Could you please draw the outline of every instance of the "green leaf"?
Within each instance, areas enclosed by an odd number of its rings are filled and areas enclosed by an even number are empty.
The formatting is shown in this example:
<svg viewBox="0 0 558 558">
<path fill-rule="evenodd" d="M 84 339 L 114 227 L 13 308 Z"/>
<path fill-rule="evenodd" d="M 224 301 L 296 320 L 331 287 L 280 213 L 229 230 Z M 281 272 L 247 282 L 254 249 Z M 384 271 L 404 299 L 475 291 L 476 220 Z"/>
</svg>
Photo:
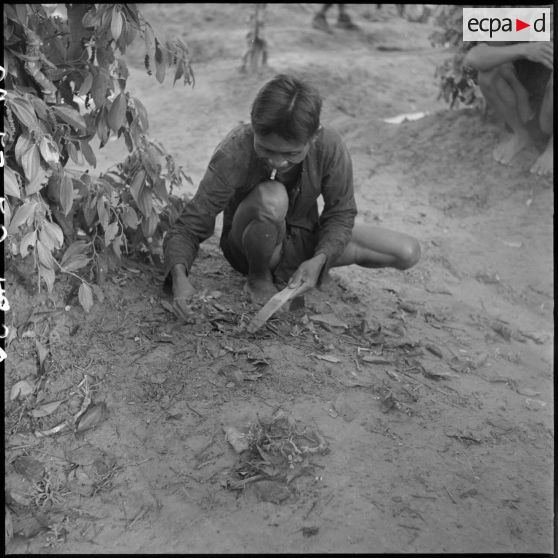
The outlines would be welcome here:
<svg viewBox="0 0 558 558">
<path fill-rule="evenodd" d="M 89 228 L 91 228 L 95 222 L 97 216 L 96 203 L 96 197 L 92 197 L 88 202 L 82 204 L 82 209 L 84 218 L 86 223 Z"/>
<path fill-rule="evenodd" d="M 121 255 L 122 251 L 121 248 L 123 243 L 122 240 L 122 235 L 120 235 L 115 238 L 111 244 L 111 246 L 115 254 L 119 261 L 121 259 Z"/>
<path fill-rule="evenodd" d="M 48 249 L 48 251 L 52 252 L 55 248 L 55 246 L 52 238 L 47 235 L 49 234 L 44 233 L 42 229 L 39 233 L 39 239 L 43 246 Z"/>
<path fill-rule="evenodd" d="M 62 268 L 64 271 L 73 272 L 86 266 L 92 259 L 87 256 L 78 254 L 71 257 Z"/>
<path fill-rule="evenodd" d="M 166 69 L 166 63 L 164 54 L 162 50 L 158 41 L 156 40 L 155 58 L 156 72 L 155 74 L 157 79 L 161 84 L 164 80 Z"/>
<path fill-rule="evenodd" d="M 39 130 L 39 123 L 32 104 L 28 101 L 17 97 L 12 99 L 9 105 L 16 117 L 24 126 L 30 130 L 35 131 Z"/>
<path fill-rule="evenodd" d="M 142 128 L 144 132 L 148 131 L 149 124 L 148 119 L 148 114 L 144 106 L 139 99 L 134 97 L 133 99 L 136 110 L 139 116 L 140 123 Z"/>
<path fill-rule="evenodd" d="M 15 4 L 16 14 L 17 12 L 17 17 L 20 23 L 25 27 L 27 26 L 28 12 L 28 8 L 27 4 Z"/>
<path fill-rule="evenodd" d="M 47 135 L 44 135 L 39 145 L 40 154 L 41 154 L 45 162 L 49 163 L 59 163 L 60 156 L 57 145 L 52 138 Z"/>
<path fill-rule="evenodd" d="M 173 86 L 175 85 L 176 81 L 180 79 L 184 74 L 184 66 L 183 61 L 179 61 L 176 69 L 173 82 Z"/>
<path fill-rule="evenodd" d="M 39 170 L 33 180 L 28 183 L 25 188 L 26 195 L 29 196 L 37 192 L 43 188 L 47 184 L 52 172 L 50 169 L 45 171 L 41 166 Z"/>
<path fill-rule="evenodd" d="M 85 13 L 82 19 L 82 25 L 86 28 L 92 28 L 98 26 L 101 22 L 101 17 L 97 7 L 93 7 Z"/>
<path fill-rule="evenodd" d="M 140 210 L 144 216 L 148 216 L 151 214 L 153 206 L 152 194 L 151 190 L 147 188 L 143 188 L 139 195 L 138 206 Z"/>
<path fill-rule="evenodd" d="M 125 144 L 129 152 L 132 153 L 134 149 L 134 145 L 133 142 L 132 137 L 128 130 L 124 130 L 123 136 L 124 135 Z"/>
<path fill-rule="evenodd" d="M 110 108 L 107 118 L 107 123 L 110 129 L 116 132 L 125 124 L 126 120 L 126 115 L 127 101 L 126 97 L 124 93 L 120 93 L 114 100 Z"/>
<path fill-rule="evenodd" d="M 54 269 L 44 267 L 43 265 L 39 265 L 39 277 L 43 279 L 47 286 L 48 292 L 51 293 L 54 287 L 55 275 Z"/>
<path fill-rule="evenodd" d="M 15 172 L 9 167 L 5 165 L 4 170 L 4 193 L 11 196 L 21 199 L 20 185 L 18 178 L 19 175 Z"/>
<path fill-rule="evenodd" d="M 130 26 L 126 19 L 124 15 L 122 15 L 122 20 L 123 24 L 120 36 L 116 42 L 116 45 L 122 54 L 126 54 L 127 40 L 128 35 L 127 31 L 129 26 Z M 119 77 L 119 83 L 121 84 L 121 88 L 125 90 L 125 78 L 123 85 Z"/>
<path fill-rule="evenodd" d="M 114 222 L 110 223 L 106 229 L 104 235 L 105 246 L 109 247 L 109 244 L 113 241 L 116 236 L 118 232 L 118 222 L 114 221 Z"/>
<path fill-rule="evenodd" d="M 44 244 L 41 240 L 37 240 L 35 245 L 37 252 L 39 263 L 43 266 L 48 269 L 54 269 L 55 264 L 49 247 Z"/>
<path fill-rule="evenodd" d="M 0 207 L 2 211 L 4 214 L 4 227 L 9 229 L 9 227 L 11 223 L 12 213 L 11 206 L 8 200 L 0 198 Z"/>
<path fill-rule="evenodd" d="M 144 31 L 144 37 L 146 50 L 146 54 L 153 60 L 155 56 L 156 46 L 156 41 L 154 33 L 152 28 L 147 22 Z"/>
<path fill-rule="evenodd" d="M 126 63 L 122 58 L 117 59 L 118 74 L 126 81 L 129 76 L 129 72 L 128 67 Z"/>
<path fill-rule="evenodd" d="M 25 153 L 35 144 L 31 137 L 29 133 L 26 132 L 20 136 L 17 141 L 14 152 L 16 160 L 21 166 L 22 163 L 22 158 Z"/>
<path fill-rule="evenodd" d="M 101 108 L 104 104 L 106 100 L 106 96 L 107 90 L 111 81 L 110 76 L 108 72 L 105 68 L 96 68 L 96 73 L 93 79 L 93 82 L 90 93 L 93 100 L 96 108 Z"/>
<path fill-rule="evenodd" d="M 49 244 L 55 249 L 59 249 L 63 246 L 64 238 L 63 232 L 59 225 L 55 223 L 48 221 L 44 221 L 40 232 L 40 236 L 41 240 L 44 240 L 43 236 L 49 238 Z"/>
<path fill-rule="evenodd" d="M 73 162 L 77 165 L 83 165 L 83 157 L 81 153 L 79 153 L 75 146 L 73 142 L 67 142 L 66 147 L 71 158 Z"/>
<path fill-rule="evenodd" d="M 60 203 L 65 216 L 67 216 L 72 208 L 74 197 L 73 180 L 65 173 L 61 180 L 60 187 Z"/>
<path fill-rule="evenodd" d="M 156 151 L 152 145 L 147 145 L 145 149 L 141 149 L 140 152 L 141 160 L 144 167 L 151 178 L 153 182 L 158 178 L 162 170 L 162 166 L 159 161 L 159 157 Z"/>
<path fill-rule="evenodd" d="M 21 225 L 26 224 L 30 225 L 33 223 L 34 215 L 35 210 L 38 204 L 35 200 L 30 202 L 27 202 L 20 206 L 15 213 L 10 223 L 10 226 L 8 232 L 13 235 Z"/>
<path fill-rule="evenodd" d="M 159 218 L 155 211 L 151 211 L 148 217 L 144 217 L 142 221 L 142 230 L 146 239 L 150 239 L 154 234 L 156 230 L 157 225 L 159 222 Z"/>
<path fill-rule="evenodd" d="M 64 254 L 60 263 L 63 267 L 67 265 L 69 259 L 77 255 L 83 255 L 87 253 L 90 246 L 90 242 L 79 240 L 72 243 L 66 250 Z"/>
<path fill-rule="evenodd" d="M 91 288 L 85 283 L 81 283 L 78 293 L 78 298 L 80 303 L 86 312 L 89 312 L 93 305 L 93 296 Z"/>
<path fill-rule="evenodd" d="M 31 102 L 38 117 L 42 120 L 50 125 L 48 114 L 48 107 L 45 102 L 41 99 L 35 96 L 31 96 Z"/>
<path fill-rule="evenodd" d="M 81 150 L 88 164 L 94 168 L 96 168 L 96 158 L 94 153 L 91 147 L 87 141 L 83 140 L 80 143 Z"/>
<path fill-rule="evenodd" d="M 80 87 L 79 91 L 79 95 L 82 96 L 86 95 L 91 89 L 93 82 L 93 76 L 92 74 L 88 72 L 83 81 Z"/>
<path fill-rule="evenodd" d="M 130 191 L 135 202 L 139 205 L 139 197 L 144 185 L 146 177 L 146 171 L 143 169 L 139 169 L 135 175 L 130 186 Z"/>
<path fill-rule="evenodd" d="M 48 349 L 43 346 L 38 340 L 35 340 L 36 350 L 37 348 L 37 353 L 39 357 L 39 365 L 41 368 L 45 360 L 48 355 Z"/>
<path fill-rule="evenodd" d="M 166 187 L 164 178 L 158 177 L 153 183 L 153 189 L 155 193 L 164 204 L 168 204 L 168 193 Z"/>
<path fill-rule="evenodd" d="M 161 50 L 163 50 L 166 66 L 170 67 L 171 66 L 173 62 L 173 58 L 177 55 L 175 46 L 173 45 L 172 41 L 166 40 L 165 43 L 165 48 Z"/>
<path fill-rule="evenodd" d="M 104 196 L 99 196 L 97 199 L 97 205 L 96 203 L 98 218 L 99 216 L 99 221 L 104 230 L 106 230 L 108 226 L 109 219 L 109 215 L 106 208 Z"/>
<path fill-rule="evenodd" d="M 83 117 L 80 113 L 73 108 L 66 105 L 57 105 L 52 107 L 53 110 L 57 116 L 58 116 L 68 124 L 73 127 L 79 130 L 84 132 L 87 130 L 87 126 Z"/>
<path fill-rule="evenodd" d="M 22 157 L 22 166 L 26 177 L 29 181 L 33 180 L 39 171 L 40 167 L 40 154 L 38 146 L 34 144 L 25 152 Z"/>
<path fill-rule="evenodd" d="M 107 143 L 110 132 L 106 120 L 106 113 L 107 115 L 106 107 L 103 107 L 97 115 L 96 120 L 96 128 L 97 134 L 100 139 L 100 148 Z"/>
<path fill-rule="evenodd" d="M 140 221 L 136 212 L 132 207 L 126 207 L 123 217 L 124 222 L 126 226 L 135 230 L 139 224 Z"/>
<path fill-rule="evenodd" d="M 37 237 L 37 233 L 34 229 L 33 231 L 29 232 L 22 237 L 19 247 L 20 254 L 23 259 L 28 255 L 28 248 L 33 247 L 34 249 L 36 243 Z"/>
<path fill-rule="evenodd" d="M 112 11 L 111 26 L 111 33 L 114 40 L 117 42 L 122 32 L 123 24 L 123 17 L 119 9 L 115 6 Z"/>
</svg>

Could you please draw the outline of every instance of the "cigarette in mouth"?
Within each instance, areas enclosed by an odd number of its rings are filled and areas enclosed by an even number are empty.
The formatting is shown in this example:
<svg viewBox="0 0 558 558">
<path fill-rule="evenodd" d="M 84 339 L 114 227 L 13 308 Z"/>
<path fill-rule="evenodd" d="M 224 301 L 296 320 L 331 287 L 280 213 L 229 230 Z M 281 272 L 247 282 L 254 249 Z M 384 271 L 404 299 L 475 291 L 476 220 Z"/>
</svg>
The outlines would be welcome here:
<svg viewBox="0 0 558 558">
<path fill-rule="evenodd" d="M 271 173 L 270 180 L 275 180 L 276 172 L 277 174 L 277 169 L 273 169 Z"/>
</svg>

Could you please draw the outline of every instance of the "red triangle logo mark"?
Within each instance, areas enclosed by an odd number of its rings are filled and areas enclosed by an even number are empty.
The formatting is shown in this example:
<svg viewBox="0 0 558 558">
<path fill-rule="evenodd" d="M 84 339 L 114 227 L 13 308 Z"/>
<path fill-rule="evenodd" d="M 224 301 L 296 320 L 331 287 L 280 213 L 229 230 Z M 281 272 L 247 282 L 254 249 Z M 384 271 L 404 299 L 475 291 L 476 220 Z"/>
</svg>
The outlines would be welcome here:
<svg viewBox="0 0 558 558">
<path fill-rule="evenodd" d="M 516 31 L 519 31 L 524 29 L 531 26 L 531 25 L 521 20 L 516 18 Z"/>
</svg>

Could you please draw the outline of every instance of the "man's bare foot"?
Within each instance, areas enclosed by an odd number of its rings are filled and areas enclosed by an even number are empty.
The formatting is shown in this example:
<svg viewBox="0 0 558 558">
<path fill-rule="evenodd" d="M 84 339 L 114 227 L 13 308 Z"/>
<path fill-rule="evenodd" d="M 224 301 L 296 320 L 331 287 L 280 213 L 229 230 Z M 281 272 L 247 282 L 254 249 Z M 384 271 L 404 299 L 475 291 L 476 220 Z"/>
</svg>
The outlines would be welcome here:
<svg viewBox="0 0 558 558">
<path fill-rule="evenodd" d="M 544 151 L 538 158 L 532 166 L 530 170 L 531 173 L 544 176 L 553 174 L 553 138 L 551 138 L 548 143 Z"/>
<path fill-rule="evenodd" d="M 267 278 L 251 278 L 249 277 L 246 284 L 245 289 L 249 295 L 253 303 L 264 305 L 272 296 L 274 296 L 278 291 L 271 277 Z"/>
<path fill-rule="evenodd" d="M 323 31 L 329 34 L 333 34 L 333 31 L 329 25 L 326 18 L 324 14 L 318 12 L 314 17 L 312 21 L 312 27 L 319 30 Z"/>
<path fill-rule="evenodd" d="M 521 151 L 531 143 L 528 133 L 522 134 L 517 134 L 515 133 L 503 140 L 493 149 L 493 156 L 496 161 L 502 164 L 509 164 L 515 155 Z"/>
</svg>

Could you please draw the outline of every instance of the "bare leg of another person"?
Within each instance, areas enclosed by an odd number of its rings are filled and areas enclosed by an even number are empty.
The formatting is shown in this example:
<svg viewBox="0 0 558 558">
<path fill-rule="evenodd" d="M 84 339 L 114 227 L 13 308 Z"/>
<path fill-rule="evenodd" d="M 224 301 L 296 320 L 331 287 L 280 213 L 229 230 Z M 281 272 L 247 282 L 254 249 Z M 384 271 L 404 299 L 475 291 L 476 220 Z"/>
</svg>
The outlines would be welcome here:
<svg viewBox="0 0 558 558">
<path fill-rule="evenodd" d="M 419 242 L 414 238 L 406 234 L 366 224 L 355 224 L 350 241 L 341 256 L 333 263 L 333 267 L 345 266 L 354 264 L 368 268 L 376 268 L 391 267 L 402 270 L 408 269 L 413 266 L 419 261 L 421 253 Z"/>
<path fill-rule="evenodd" d="M 327 13 L 329 9 L 334 5 L 329 3 L 327 4 L 323 4 L 319 11 L 316 13 L 312 21 L 312 27 L 330 34 L 333 34 L 333 31 L 330 27 L 327 21 Z"/>
<path fill-rule="evenodd" d="M 531 106 L 529 100 L 529 94 L 527 90 L 520 80 L 514 67 L 512 64 L 505 64 L 500 67 L 502 76 L 512 89 L 517 99 L 517 110 L 521 120 L 523 123 L 527 123 L 536 115 L 535 112 Z"/>
<path fill-rule="evenodd" d="M 550 138 L 544 151 L 530 169 L 530 172 L 540 175 L 553 175 L 553 73 L 551 73 L 545 92 L 545 94 L 541 108 L 539 122 L 541 129 L 544 133 L 549 134 Z"/>
<path fill-rule="evenodd" d="M 503 164 L 509 164 L 516 154 L 532 143 L 530 136 L 523 122 L 518 110 L 519 102 L 513 88 L 504 77 L 513 69 L 510 64 L 504 70 L 500 67 L 484 72 L 479 72 L 479 85 L 487 101 L 497 113 L 512 130 L 512 134 L 502 140 L 493 150 L 493 156 L 495 160 Z"/>
</svg>

